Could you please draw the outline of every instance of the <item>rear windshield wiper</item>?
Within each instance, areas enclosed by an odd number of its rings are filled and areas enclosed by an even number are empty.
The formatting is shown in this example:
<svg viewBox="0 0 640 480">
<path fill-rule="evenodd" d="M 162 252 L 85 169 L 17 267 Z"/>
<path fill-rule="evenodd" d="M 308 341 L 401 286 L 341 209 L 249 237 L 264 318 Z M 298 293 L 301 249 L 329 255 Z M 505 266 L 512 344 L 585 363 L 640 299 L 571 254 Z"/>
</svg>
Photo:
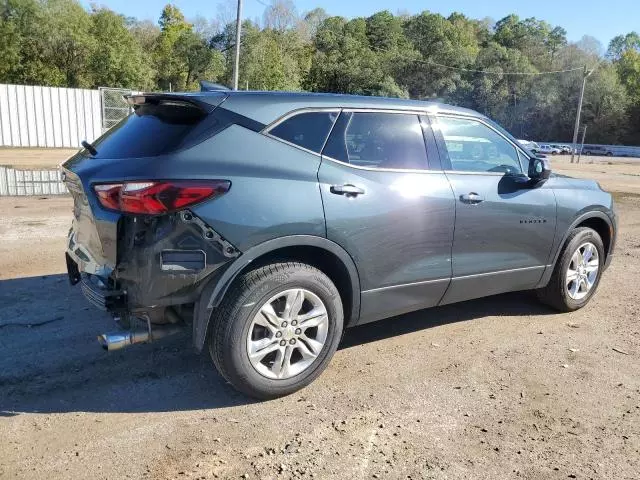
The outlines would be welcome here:
<svg viewBox="0 0 640 480">
<path fill-rule="evenodd" d="M 92 156 L 96 156 L 98 153 L 94 146 L 85 140 L 84 139 L 81 143 L 81 144 Z"/>
</svg>

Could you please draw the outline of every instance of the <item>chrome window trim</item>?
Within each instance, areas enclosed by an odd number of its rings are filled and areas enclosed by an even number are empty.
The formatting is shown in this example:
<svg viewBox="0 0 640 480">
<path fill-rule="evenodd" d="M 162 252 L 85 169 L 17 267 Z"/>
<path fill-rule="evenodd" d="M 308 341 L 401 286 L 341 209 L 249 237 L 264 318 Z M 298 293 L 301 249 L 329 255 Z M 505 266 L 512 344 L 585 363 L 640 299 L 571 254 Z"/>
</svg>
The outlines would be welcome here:
<svg viewBox="0 0 640 480">
<path fill-rule="evenodd" d="M 521 157 L 522 154 L 526 158 L 530 158 L 528 154 L 517 144 L 512 141 L 502 133 L 487 122 L 481 117 L 477 117 L 469 115 L 449 113 L 436 113 L 431 115 L 437 121 L 431 123 L 432 128 L 439 126 L 438 117 L 444 117 L 458 119 L 463 119 L 475 121 L 485 126 L 503 138 L 504 140 L 515 148 L 518 158 L 518 162 L 521 168 L 521 173 L 526 175 L 528 171 L 528 164 L 526 169 L 522 164 Z M 444 172 L 453 173 L 493 175 L 497 173 L 501 176 L 507 175 L 506 173 L 498 172 L 486 172 L 468 171 L 446 170 Z"/>
<path fill-rule="evenodd" d="M 444 170 L 445 175 L 446 174 L 450 174 L 473 175 L 496 176 L 504 176 L 508 174 L 505 172 L 492 172 L 470 171 L 466 171 L 448 170 Z"/>
<path fill-rule="evenodd" d="M 368 171 L 390 172 L 401 173 L 419 173 L 442 174 L 442 170 L 429 169 L 429 160 L 426 143 L 425 145 L 425 153 L 427 160 L 427 165 L 425 169 L 398 169 L 371 167 L 359 166 L 336 159 L 325 154 L 322 155 L 322 158 L 351 168 Z M 424 127 L 420 119 L 420 115 L 428 115 L 425 110 L 388 109 L 382 108 L 356 108 L 351 107 L 341 109 L 341 114 L 348 113 L 372 113 L 395 114 L 407 114 L 416 116 L 424 136 Z M 353 118 L 352 116 L 349 120 L 349 124 L 345 128 L 346 132 Z M 333 127 L 329 135 L 333 132 Z M 329 137 L 326 138 L 328 142 Z"/>
<path fill-rule="evenodd" d="M 280 117 L 273 122 L 262 129 L 259 133 L 269 138 L 273 139 L 311 154 L 321 157 L 321 153 L 335 125 L 337 118 L 333 123 L 319 153 L 301 146 L 269 133 L 275 128 L 287 120 L 295 116 L 306 113 L 336 113 L 340 114 L 341 109 L 336 107 L 328 107 L 304 108 L 298 109 L 291 111 Z"/>
<path fill-rule="evenodd" d="M 422 115 L 427 115 L 426 110 L 418 110 L 396 109 L 374 108 L 365 108 L 349 107 L 347 108 L 343 108 L 341 112 L 352 113 L 375 113 L 398 114 L 406 114 L 419 116 Z"/>
<path fill-rule="evenodd" d="M 432 174 L 441 174 L 445 173 L 441 170 L 425 169 L 394 169 L 386 168 L 368 167 L 355 165 L 351 164 L 338 160 L 326 155 L 322 155 L 322 160 L 328 160 L 335 163 L 352 168 L 360 170 L 382 172 L 409 173 Z"/>
<path fill-rule="evenodd" d="M 325 113 L 327 112 L 340 113 L 342 109 L 338 107 L 303 107 L 305 108 L 296 109 L 289 112 L 281 116 L 271 123 L 264 127 L 260 133 L 267 134 L 272 130 L 278 126 L 285 121 L 291 118 L 300 114 L 307 113 Z"/>
<path fill-rule="evenodd" d="M 293 143 L 276 136 L 272 135 L 268 133 L 263 133 L 264 136 L 287 145 L 298 149 L 310 154 L 314 155 L 321 158 L 321 154 L 317 152 L 310 150 L 306 148 Z"/>
</svg>

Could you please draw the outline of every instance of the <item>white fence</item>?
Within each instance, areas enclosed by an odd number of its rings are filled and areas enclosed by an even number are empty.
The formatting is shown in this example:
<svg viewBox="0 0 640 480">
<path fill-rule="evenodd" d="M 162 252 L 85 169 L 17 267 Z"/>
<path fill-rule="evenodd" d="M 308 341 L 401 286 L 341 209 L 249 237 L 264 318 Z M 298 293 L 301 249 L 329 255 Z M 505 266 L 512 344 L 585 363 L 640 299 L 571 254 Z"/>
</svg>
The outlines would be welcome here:
<svg viewBox="0 0 640 480">
<path fill-rule="evenodd" d="M 25 147 L 60 147 L 79 148 L 81 140 L 93 141 L 102 134 L 101 101 L 100 91 L 94 90 L 0 84 L 0 146 Z"/>
<path fill-rule="evenodd" d="M 61 179 L 61 173 L 58 169 L 40 170 L 18 170 L 8 167 L 4 167 L 0 166 L 0 196 L 11 196 L 15 195 L 19 196 L 32 195 L 56 195 L 69 193 Z"/>
</svg>

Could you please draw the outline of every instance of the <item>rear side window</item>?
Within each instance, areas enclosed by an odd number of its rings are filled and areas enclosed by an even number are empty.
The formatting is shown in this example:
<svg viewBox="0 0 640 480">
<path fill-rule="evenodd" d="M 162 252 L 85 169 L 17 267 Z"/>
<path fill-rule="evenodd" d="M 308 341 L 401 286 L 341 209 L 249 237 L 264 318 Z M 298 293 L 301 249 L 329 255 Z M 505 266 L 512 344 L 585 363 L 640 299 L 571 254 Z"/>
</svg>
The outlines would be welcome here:
<svg viewBox="0 0 640 480">
<path fill-rule="evenodd" d="M 428 169 L 426 149 L 421 125 L 418 115 L 393 113 L 362 113 L 356 112 L 343 114 L 324 152 L 328 156 L 356 166 L 377 168 L 396 169 Z"/>
<path fill-rule="evenodd" d="M 330 131 L 338 115 L 338 112 L 304 112 L 293 116 L 287 119 L 270 130 L 269 134 L 293 144 L 315 152 L 320 153 Z"/>
<path fill-rule="evenodd" d="M 132 114 L 113 127 L 97 140 L 93 144 L 97 151 L 96 158 L 107 158 L 114 159 L 123 158 L 152 157 L 172 152 L 191 144 L 192 137 L 200 137 L 201 130 L 200 125 L 207 116 L 204 112 L 195 106 L 185 102 L 174 102 L 154 104 L 150 103 L 139 105 Z"/>
</svg>

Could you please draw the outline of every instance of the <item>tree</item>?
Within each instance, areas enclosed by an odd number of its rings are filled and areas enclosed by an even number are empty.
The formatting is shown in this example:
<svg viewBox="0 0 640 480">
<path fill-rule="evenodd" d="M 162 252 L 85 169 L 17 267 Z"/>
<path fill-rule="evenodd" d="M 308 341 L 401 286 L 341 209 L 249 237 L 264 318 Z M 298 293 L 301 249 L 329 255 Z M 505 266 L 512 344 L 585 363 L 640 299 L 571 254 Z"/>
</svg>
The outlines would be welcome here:
<svg viewBox="0 0 640 480">
<path fill-rule="evenodd" d="M 431 98 L 446 97 L 456 92 L 458 88 L 466 88 L 461 69 L 468 68 L 473 65 L 480 50 L 478 39 L 479 33 L 479 22 L 474 22 L 459 14 L 454 14 L 448 19 L 438 14 L 424 12 L 409 19 L 404 28 L 405 34 L 418 54 L 418 61 L 410 62 L 403 73 L 404 84 L 413 98 Z"/>
<path fill-rule="evenodd" d="M 298 17 L 295 5 L 292 0 L 272 0 L 271 6 L 267 7 L 264 13 L 263 18 L 264 27 L 281 32 L 294 27 L 297 21 Z"/>
<path fill-rule="evenodd" d="M 178 70 L 185 85 L 179 84 L 181 88 L 189 89 L 195 87 L 197 80 L 204 79 L 216 81 L 223 72 L 224 68 L 224 61 L 221 53 L 211 48 L 207 39 L 190 30 L 186 30 L 180 34 L 174 45 L 174 53 L 181 62 Z"/>
<path fill-rule="evenodd" d="M 538 140 L 571 141 L 584 65 L 596 71 L 588 80 L 582 119 L 589 127 L 589 141 L 640 143 L 640 35 L 634 31 L 613 38 L 604 57 L 601 43 L 587 35 L 577 42 L 568 44 L 564 28 L 533 18 L 524 19 L 512 14 L 495 22 L 488 18 L 476 20 L 456 12 L 447 17 L 426 11 L 416 15 L 379 11 L 366 18 L 331 17 L 319 7 L 299 17 L 292 0 L 272 0 L 265 10 L 262 25 L 248 20 L 242 24 L 240 85 L 255 89 L 319 91 L 434 99 L 473 108 L 496 119 L 520 137 Z M 232 75 L 235 40 L 235 0 L 221 0 L 215 21 L 197 17 L 189 22 L 175 5 L 165 5 L 157 24 L 124 17 L 104 7 L 84 8 L 79 0 L 0 0 L 0 82 L 75 87 L 120 86 L 148 90 L 185 90 L 197 88 L 197 80 L 207 79 L 229 84 Z"/>
<path fill-rule="evenodd" d="M 159 19 L 160 33 L 157 40 L 154 52 L 155 58 L 155 65 L 157 73 L 157 83 L 160 88 L 164 90 L 175 89 L 182 89 L 185 85 L 185 80 L 182 69 L 182 61 L 175 54 L 175 45 L 182 34 L 191 30 L 191 26 L 185 19 L 180 10 L 176 7 L 170 4 L 165 6 Z"/>
<path fill-rule="evenodd" d="M 89 62 L 89 66 L 92 76 L 92 86 L 109 86 L 114 87 L 137 88 L 148 85 L 150 72 L 148 56 L 143 53 L 140 44 L 127 27 L 125 17 L 105 8 L 101 8 L 92 10 L 90 33 L 95 40 Z"/>
<path fill-rule="evenodd" d="M 634 31 L 624 35 L 620 35 L 613 38 L 610 43 L 607 53 L 607 57 L 613 60 L 618 60 L 622 56 L 624 52 L 632 50 L 640 51 L 640 35 Z"/>
<path fill-rule="evenodd" d="M 316 91 L 326 91 L 330 92 L 403 97 L 407 95 L 385 68 L 383 60 L 384 52 L 377 52 L 371 49 L 367 32 L 367 21 L 362 18 L 357 18 L 347 22 L 343 17 L 330 17 L 318 29 L 315 42 L 316 50 L 305 86 L 310 89 Z"/>
<path fill-rule="evenodd" d="M 45 30 L 40 33 L 46 40 L 45 54 L 61 74 L 60 83 L 70 87 L 91 87 L 90 57 L 95 47 L 95 38 L 90 34 L 91 20 L 88 12 L 75 0 L 45 0 L 45 12 L 48 18 Z"/>
<path fill-rule="evenodd" d="M 319 27 L 329 16 L 323 8 L 315 8 L 304 15 L 303 21 L 299 21 L 296 27 L 300 34 L 302 39 L 306 42 L 311 42 L 316 35 Z"/>
<path fill-rule="evenodd" d="M 605 64 L 596 70 L 590 78 L 585 91 L 585 101 L 583 109 L 584 123 L 589 126 L 589 143 L 598 143 L 611 144 L 619 142 L 624 132 L 623 126 L 627 119 L 626 115 L 629 102 L 626 90 L 617 76 L 615 67 L 609 64 Z"/>
</svg>

